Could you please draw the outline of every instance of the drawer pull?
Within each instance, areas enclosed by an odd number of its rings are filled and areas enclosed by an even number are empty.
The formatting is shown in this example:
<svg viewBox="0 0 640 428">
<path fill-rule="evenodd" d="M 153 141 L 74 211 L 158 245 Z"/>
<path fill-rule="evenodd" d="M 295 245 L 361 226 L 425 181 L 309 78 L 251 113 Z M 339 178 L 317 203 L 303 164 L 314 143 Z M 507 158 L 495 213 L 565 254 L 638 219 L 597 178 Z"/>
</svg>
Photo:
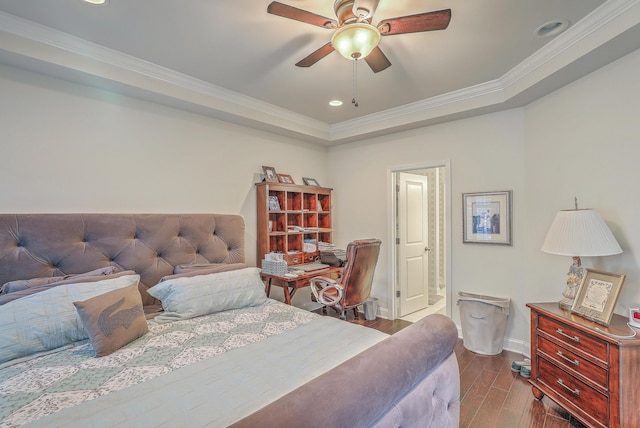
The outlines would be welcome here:
<svg viewBox="0 0 640 428">
<path fill-rule="evenodd" d="M 557 355 L 564 360 L 568 362 L 577 366 L 579 365 L 579 361 L 576 359 L 572 360 L 564 355 L 561 351 L 557 351 Z"/>
<path fill-rule="evenodd" d="M 562 379 L 558 379 L 557 382 L 559 384 L 570 392 L 577 396 L 581 395 L 580 394 L 580 390 L 576 388 L 577 389 L 572 389 L 563 382 Z"/>
<path fill-rule="evenodd" d="M 557 333 L 567 338 L 576 342 L 579 342 L 580 340 L 578 336 L 574 336 L 572 337 L 563 332 L 563 330 L 559 328 L 555 331 L 557 331 Z"/>
</svg>

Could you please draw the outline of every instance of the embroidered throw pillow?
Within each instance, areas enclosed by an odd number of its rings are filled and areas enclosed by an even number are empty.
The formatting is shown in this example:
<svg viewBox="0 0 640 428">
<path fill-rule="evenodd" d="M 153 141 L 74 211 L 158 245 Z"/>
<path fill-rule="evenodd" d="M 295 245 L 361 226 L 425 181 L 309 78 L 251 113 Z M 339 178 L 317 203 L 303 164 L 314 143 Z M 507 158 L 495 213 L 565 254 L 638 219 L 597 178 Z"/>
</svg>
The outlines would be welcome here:
<svg viewBox="0 0 640 428">
<path fill-rule="evenodd" d="M 74 303 L 83 325 L 87 332 L 97 357 L 106 356 L 147 333 L 148 328 L 143 309 L 141 297 L 137 285 L 127 287 L 110 291 L 84 301 Z"/>
</svg>

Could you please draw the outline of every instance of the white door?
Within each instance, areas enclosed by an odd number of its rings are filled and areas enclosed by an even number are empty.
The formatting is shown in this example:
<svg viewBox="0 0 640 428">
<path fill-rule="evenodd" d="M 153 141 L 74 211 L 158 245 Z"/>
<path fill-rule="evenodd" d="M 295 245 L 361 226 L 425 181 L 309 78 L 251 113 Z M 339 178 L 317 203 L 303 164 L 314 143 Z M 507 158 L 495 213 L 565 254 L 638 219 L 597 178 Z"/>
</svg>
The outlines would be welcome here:
<svg viewBox="0 0 640 428">
<path fill-rule="evenodd" d="M 403 316 L 428 307 L 429 297 L 428 291 L 429 279 L 428 214 L 428 181 L 426 176 L 404 173 L 399 173 L 398 188 L 398 215 L 397 222 L 399 287 L 400 294 L 399 305 L 399 316 Z"/>
</svg>

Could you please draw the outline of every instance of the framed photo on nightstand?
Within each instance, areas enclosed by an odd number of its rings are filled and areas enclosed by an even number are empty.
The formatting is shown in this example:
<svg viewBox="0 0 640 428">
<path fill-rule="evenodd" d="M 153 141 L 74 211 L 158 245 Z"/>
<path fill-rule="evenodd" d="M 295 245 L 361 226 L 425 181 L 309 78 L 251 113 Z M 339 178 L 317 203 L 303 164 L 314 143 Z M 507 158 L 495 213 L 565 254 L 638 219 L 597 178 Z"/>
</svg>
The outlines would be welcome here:
<svg viewBox="0 0 640 428">
<path fill-rule="evenodd" d="M 572 306 L 571 311 L 593 321 L 606 325 L 610 323 L 617 300 L 626 276 L 622 274 L 616 274 L 589 269 L 585 269 L 585 273 Z"/>
</svg>

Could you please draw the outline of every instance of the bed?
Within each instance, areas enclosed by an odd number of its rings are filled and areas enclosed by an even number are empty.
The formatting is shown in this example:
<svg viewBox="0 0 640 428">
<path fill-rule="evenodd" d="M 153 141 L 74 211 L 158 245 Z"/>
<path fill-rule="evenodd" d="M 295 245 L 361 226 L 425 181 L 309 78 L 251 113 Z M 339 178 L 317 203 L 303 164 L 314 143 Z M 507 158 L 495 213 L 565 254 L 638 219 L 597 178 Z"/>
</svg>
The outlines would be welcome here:
<svg viewBox="0 0 640 428">
<path fill-rule="evenodd" d="M 456 326 L 446 317 L 434 314 L 391 336 L 375 330 L 299 309 L 267 298 L 257 268 L 245 265 L 243 218 L 235 215 L 199 214 L 1 214 L 0 225 L 0 427 L 139 426 L 279 426 L 384 426 L 457 427 L 459 418 L 459 372 L 453 349 L 457 338 Z"/>
</svg>

